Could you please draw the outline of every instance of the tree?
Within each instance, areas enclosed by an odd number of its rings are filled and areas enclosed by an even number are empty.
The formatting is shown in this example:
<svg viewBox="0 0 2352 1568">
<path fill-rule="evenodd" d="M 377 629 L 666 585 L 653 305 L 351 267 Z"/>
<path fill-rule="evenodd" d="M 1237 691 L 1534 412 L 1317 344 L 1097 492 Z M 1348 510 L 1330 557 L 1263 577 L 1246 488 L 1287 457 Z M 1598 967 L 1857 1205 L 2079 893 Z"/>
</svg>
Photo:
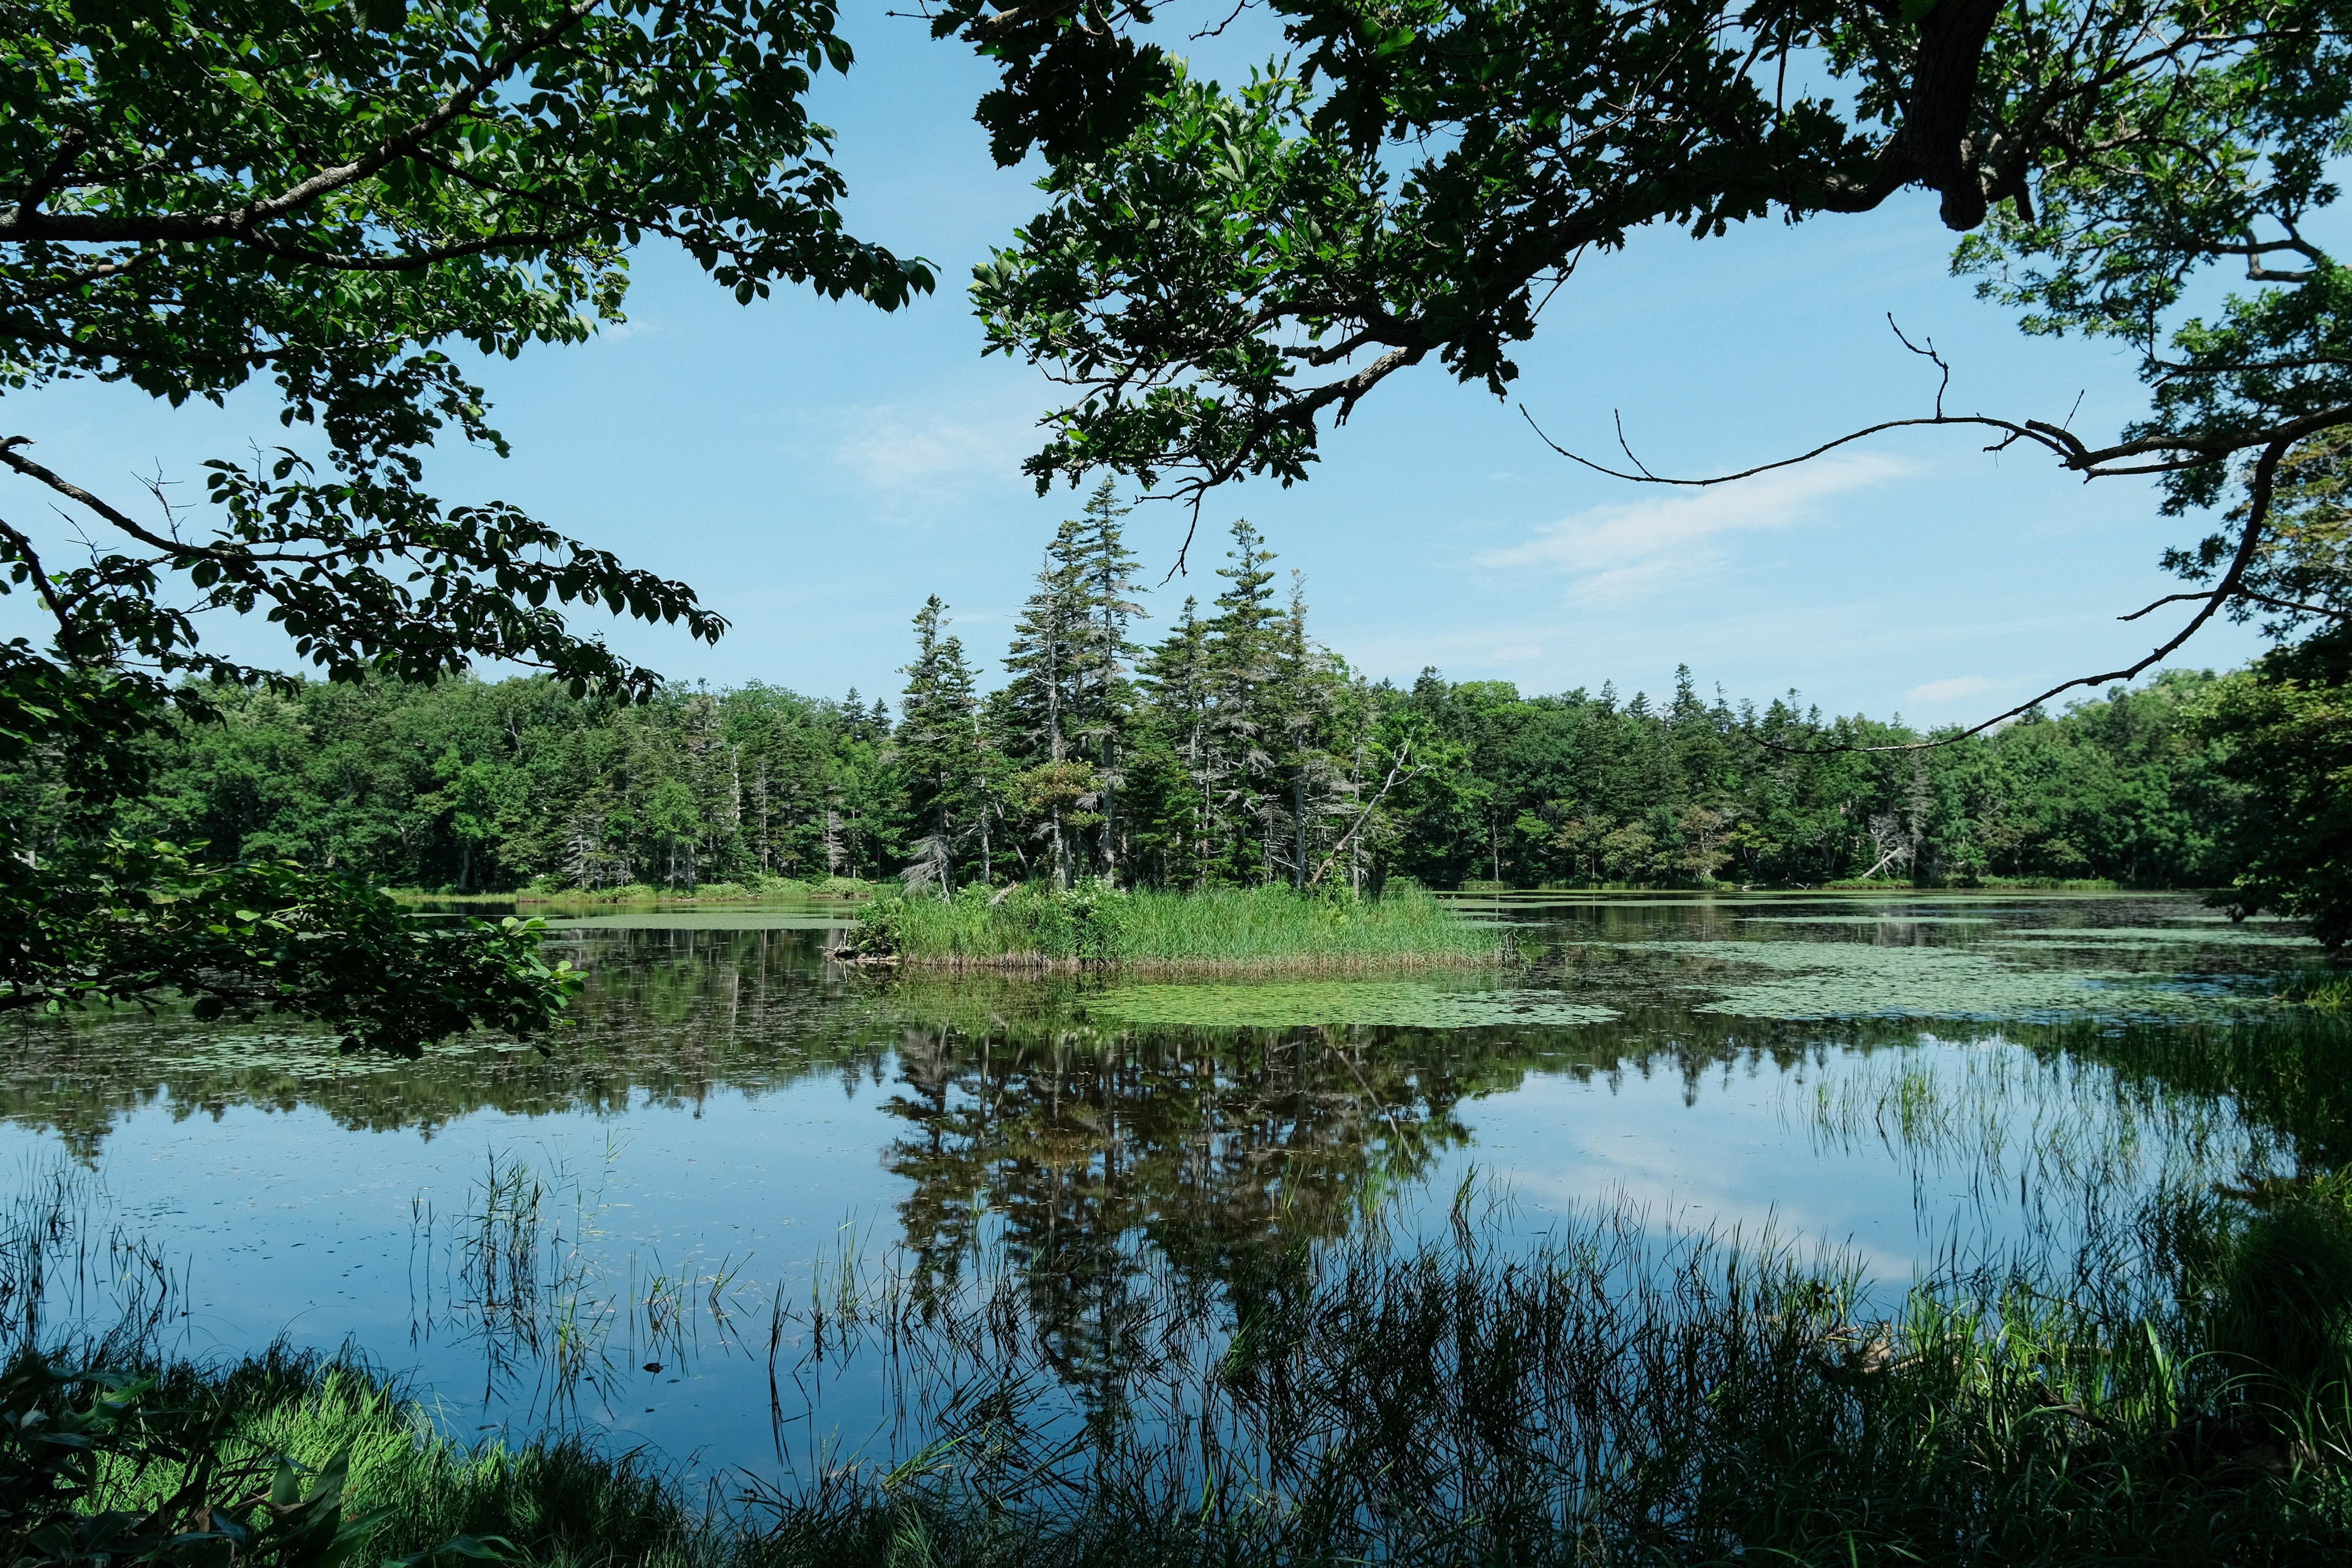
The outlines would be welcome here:
<svg viewBox="0 0 2352 1568">
<path fill-rule="evenodd" d="M 1202 785 L 1216 876 L 1237 881 L 1267 879 L 1273 873 L 1266 788 L 1273 767 L 1274 686 L 1279 676 L 1277 642 L 1282 616 L 1271 589 L 1275 554 L 1265 547 L 1263 536 L 1245 520 L 1235 520 L 1227 565 L 1216 569 L 1228 584 L 1214 602 L 1218 612 L 1208 624 L 1207 653 L 1211 712 Z"/>
<path fill-rule="evenodd" d="M 2305 920 L 2311 934 L 2335 952 L 2352 942 L 2352 890 L 2339 872 L 2352 857 L 2352 649 L 2340 631 L 2272 653 L 2254 668 L 2212 684 L 2193 700 L 2192 721 L 2200 731 L 2224 746 L 2222 770 L 2246 791 L 2245 805 L 2229 818 L 2224 843 L 2235 875 L 2223 898 L 2236 917 L 2270 910 Z"/>
<path fill-rule="evenodd" d="M 892 307 L 932 283 L 928 268 L 849 237 L 835 210 L 844 188 L 803 104 L 814 71 L 851 58 L 824 0 L 501 0 L 421 9 L 382 0 L 342 10 L 276 0 L 117 5 L 38 0 L 11 7 L 0 48 L 0 385 L 17 394 L 78 376 L 125 383 L 175 405 L 267 379 L 304 443 L 207 465 L 207 527 L 155 485 L 134 507 L 37 462 L 22 437 L 0 435 L 0 464 L 72 510 L 99 541 L 85 563 L 55 569 L 23 531 L 0 521 L 1 585 L 38 600 L 49 641 L 0 646 L 0 768 L 37 770 L 58 752 L 78 758 L 68 805 L 92 824 L 141 787 L 142 742 L 177 714 L 212 717 L 218 683 L 288 682 L 199 646 L 197 612 L 264 613 L 329 676 L 428 681 L 491 658 L 544 668 L 572 689 L 645 698 L 657 679 L 570 627 L 561 605 L 601 606 L 715 638 L 724 627 L 687 586 L 633 570 L 500 502 L 446 506 L 422 489 L 425 450 L 445 431 L 504 450 L 447 343 L 511 356 L 531 343 L 572 342 L 621 315 L 627 247 L 647 233 L 672 238 L 744 301 L 786 279 Z M 54 1009 L 196 984 L 210 1004 L 266 1005 L 341 1024 L 352 1040 L 406 1047 L 475 1021 L 529 1031 L 549 1021 L 571 983 L 528 959 L 529 935 L 485 927 L 414 930 L 350 878 L 89 832 L 61 858 L 5 857 L 0 889 L 0 1009 Z M 193 918 L 225 897 L 254 907 L 218 931 L 139 911 L 167 907 Z M 291 962 L 279 925 L 344 968 Z M 6 824 L 12 844 L 35 832 L 21 816 Z"/>
<path fill-rule="evenodd" d="M 1170 826 L 1162 832 L 1163 883 L 1206 886 L 1213 812 L 1211 731 L 1214 710 L 1210 623 L 1199 617 L 1197 599 L 1188 595 L 1168 637 L 1146 656 L 1139 669 L 1146 690 L 1163 726 L 1173 762 L 1173 801 L 1162 795 L 1160 807 Z"/>
<path fill-rule="evenodd" d="M 1045 840 L 1055 885 L 1068 886 L 1074 859 L 1070 836 L 1086 824 L 1074 821 L 1096 797 L 1099 784 L 1090 766 L 1071 758 L 1071 734 L 1084 693 L 1084 651 L 1089 630 L 1083 521 L 1066 519 L 1046 552 L 1034 592 L 1017 619 L 1004 664 L 1013 676 L 997 708 L 1006 750 L 1024 764 L 1013 786 L 1033 836 Z"/>
<path fill-rule="evenodd" d="M 1130 509 L 1118 503 L 1112 480 L 1107 475 L 1088 500 L 1078 533 L 1080 547 L 1072 563 L 1079 584 L 1081 617 L 1070 644 L 1076 700 L 1075 713 L 1076 739 L 1095 749 L 1099 790 L 1098 868 L 1106 880 L 1118 881 L 1119 822 L 1117 810 L 1121 742 L 1135 695 L 1129 673 L 1139 649 L 1129 638 L 1129 626 L 1146 613 L 1129 595 L 1138 591 L 1133 578 L 1136 558 L 1124 543 L 1120 521 Z"/>
<path fill-rule="evenodd" d="M 2352 99 L 2351 37 L 2336 0 L 2066 0 L 2020 7 L 1982 0 L 1901 5 L 1771 0 L 1735 10 L 1682 0 L 1431 0 L 1400 9 L 1353 0 L 1275 0 L 1297 62 L 1230 92 L 1154 57 L 1121 58 L 1134 110 L 1047 137 L 1049 206 L 976 274 L 973 293 L 994 349 L 1044 365 L 1073 388 L 1052 438 L 1027 464 L 1039 487 L 1108 467 L 1199 502 L 1213 487 L 1254 473 L 1302 481 L 1331 426 L 1387 380 L 1426 361 L 1507 397 L 1515 351 L 1582 255 L 1662 223 L 1704 237 L 1766 215 L 1803 222 L 1877 208 L 1909 188 L 1931 192 L 1959 244 L 1954 263 L 2036 333 L 2108 336 L 2130 351 L 2153 390 L 2146 416 L 2095 442 L 2032 410 L 1895 413 L 1820 450 L 1898 425 L 1959 426 L 2084 475 L 2158 474 L 2169 513 L 2238 501 L 2225 527 L 2170 558 L 2196 584 L 2186 624 L 2128 668 L 2066 681 L 2042 696 L 2136 677 L 2220 613 L 2341 616 L 2264 585 L 2259 571 L 2283 467 L 2306 445 L 2352 426 L 2352 357 L 2343 272 L 2317 235 Z M 1041 59 L 1075 59 L 1082 8 L 987 15 L 954 12 L 966 36 L 1006 62 L 1003 123 L 1042 98 Z M 2205 279 L 2234 267 L 2247 288 L 2207 307 Z M 1562 452 L 1633 482 L 1688 482 Z"/>
<path fill-rule="evenodd" d="M 943 634 L 945 604 L 934 594 L 915 617 L 918 656 L 902 672 L 908 677 L 894 747 L 896 767 L 904 783 L 915 858 L 902 874 L 910 889 L 936 884 L 943 897 L 952 893 L 968 841 L 976 840 L 984 826 L 984 773 L 973 672 L 964 658 L 960 638 Z"/>
</svg>

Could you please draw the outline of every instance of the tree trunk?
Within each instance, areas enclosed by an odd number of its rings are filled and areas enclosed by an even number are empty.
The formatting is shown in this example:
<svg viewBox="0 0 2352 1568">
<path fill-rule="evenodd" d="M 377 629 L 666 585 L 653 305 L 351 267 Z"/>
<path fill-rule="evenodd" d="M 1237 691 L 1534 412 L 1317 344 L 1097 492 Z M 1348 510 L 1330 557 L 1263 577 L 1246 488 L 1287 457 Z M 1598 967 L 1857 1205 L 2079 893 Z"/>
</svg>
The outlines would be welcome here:
<svg viewBox="0 0 2352 1568">
<path fill-rule="evenodd" d="M 1307 840 L 1305 798 L 1305 769 L 1301 767 L 1295 770 L 1293 781 L 1294 854 L 1293 880 L 1295 889 L 1303 889 L 1305 885 Z"/>
</svg>

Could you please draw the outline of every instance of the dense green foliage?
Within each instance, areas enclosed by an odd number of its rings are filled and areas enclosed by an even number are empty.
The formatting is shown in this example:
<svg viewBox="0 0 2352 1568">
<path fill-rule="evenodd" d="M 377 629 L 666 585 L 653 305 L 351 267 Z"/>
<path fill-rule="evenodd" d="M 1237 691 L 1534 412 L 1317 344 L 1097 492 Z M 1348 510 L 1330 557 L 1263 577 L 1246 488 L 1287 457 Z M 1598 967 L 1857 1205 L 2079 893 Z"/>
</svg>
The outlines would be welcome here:
<svg viewBox="0 0 2352 1568">
<path fill-rule="evenodd" d="M 2129 355 L 2150 391 L 2143 415 L 2088 438 L 2054 407 L 1948 408 L 1948 366 L 1906 338 L 1944 383 L 1774 468 L 1901 426 L 1954 426 L 2086 476 L 2157 475 L 2163 512 L 2200 520 L 2148 547 L 2192 584 L 2147 654 L 2108 673 L 2053 672 L 2042 700 L 2144 674 L 2218 615 L 2261 620 L 2281 639 L 2346 624 L 2346 432 L 2352 427 L 2344 287 L 2325 222 L 2341 193 L 2335 168 L 2352 138 L 2352 52 L 2338 0 L 2063 0 L 2042 5 L 1777 0 L 1738 7 L 1597 0 L 1269 0 L 1293 52 L 1237 87 L 1200 79 L 1170 55 L 1117 45 L 1149 18 L 1117 7 L 1018 7 L 1018 21 L 953 6 L 940 19 L 1003 64 L 1005 88 L 984 111 L 1004 157 L 1031 144 L 1005 135 L 1085 62 L 1120 89 L 1042 133 L 1048 206 L 975 273 L 971 294 L 996 351 L 1046 368 L 1072 390 L 1028 469 L 1041 489 L 1108 468 L 1192 499 L 1253 474 L 1302 482 L 1348 415 L 1389 380 L 1431 366 L 1507 398 L 1543 307 L 1573 310 L 1579 261 L 1669 224 L 1703 241 L 1758 217 L 1826 223 L 1927 191 L 1958 242 L 1951 266 L 2035 335 L 2107 338 Z M 2346 935 L 2336 769 L 2298 779 L 2285 762 L 2296 746 L 2329 746 L 2327 679 L 2280 667 L 2232 688 L 2204 732 L 2221 750 L 2246 742 L 2228 782 L 2258 802 L 2233 820 L 2228 873 L 2244 866 L 2235 908 L 2315 915 L 2332 944 Z M 1560 455 L 1630 482 L 1727 483 L 1742 476 L 1663 479 L 1591 428 L 1560 434 Z M 2051 835 L 2053 855 L 2151 876 L 2149 836 L 2117 858 L 2072 828 Z M 1998 864 L 2008 823 L 1945 839 L 1952 865 Z M 1491 875 L 1502 876 L 1508 819 L 1489 823 Z"/>
<path fill-rule="evenodd" d="M 2103 449 L 2021 416 L 1989 422 L 2081 472 L 2161 471 L 2175 509 L 2245 497 L 2231 526 L 2175 559 L 2221 608 L 2336 617 L 2264 552 L 2292 504 L 2280 478 L 2351 417 L 2332 258 L 2311 239 L 2352 82 L 2333 0 L 1748 7 L 1442 0 L 1398 12 L 1344 0 L 1276 0 L 1297 61 L 1236 95 L 1190 78 L 1151 40 L 1146 7 L 956 4 L 931 16 L 1002 68 L 979 112 L 1003 161 L 1042 151 L 1053 203 L 975 281 L 992 348 L 1051 365 L 1079 388 L 1034 474 L 1303 478 L 1319 432 L 1391 374 L 1431 359 L 1500 394 L 1546 294 L 1584 252 L 1664 221 L 1706 235 L 1749 217 L 1862 212 L 1923 187 L 1966 241 L 1958 260 L 2038 331 L 2112 334 L 2133 347 L 2156 389 L 2149 418 Z M 297 446 L 209 465 L 203 508 L 101 497 L 0 436 L 0 464 L 94 534 L 88 562 L 58 571 L 0 521 L 5 585 L 37 598 L 52 635 L 0 649 L 0 766 L 37 776 L 99 758 L 89 777 L 7 795 L 47 814 L 0 824 L 0 1007 L 145 994 L 196 966 L 172 921 L 116 923 L 112 896 L 157 863 L 234 879 L 226 840 L 184 830 L 146 844 L 99 828 L 137 788 L 138 736 L 207 710 L 230 686 L 278 678 L 198 647 L 196 611 L 267 614 L 330 676 L 433 679 L 491 656 L 544 667 L 572 692 L 646 695 L 655 679 L 566 623 L 571 604 L 721 630 L 694 596 L 498 502 L 448 506 L 425 491 L 423 453 L 443 434 L 501 445 L 448 344 L 509 354 L 618 319 L 629 245 L 664 236 L 745 301 L 787 279 L 891 306 L 932 285 L 928 268 L 847 236 L 827 136 L 804 110 L 814 74 L 851 56 L 824 0 L 500 0 L 468 6 L 37 3 L 0 28 L 0 385 L 13 393 L 89 375 L 176 403 L 269 382 Z M 1227 593 L 1130 670 L 1107 491 L 1060 542 L 1014 647 L 1015 679 L 966 746 L 959 707 L 978 685 L 935 611 L 873 811 L 818 769 L 825 861 L 903 865 L 928 881 L 1375 882 L 1383 875 L 1649 881 L 2109 873 L 2145 881 L 2205 879 L 2201 802 L 2108 830 L 2078 808 L 2103 788 L 2122 801 L 2181 758 L 2097 768 L 1869 771 L 1706 757 L 1685 693 L 1663 717 L 1672 767 L 1636 758 L 1613 700 L 1368 687 L 1312 645 L 1243 540 Z M 740 789 L 621 790 L 604 817 L 531 827 L 571 857 L 491 836 L 478 777 L 455 779 L 430 844 L 309 857 L 322 868 L 430 861 L 447 879 L 628 873 L 691 886 L 713 858 L 774 864 L 773 817 L 745 848 Z M 239 997 L 342 1021 L 364 1039 L 401 994 L 312 986 L 255 946 L 215 942 L 203 957 Z M 298 924 L 367 927 L 333 879 L 305 883 Z M 2245 265 L 2252 290 L 2186 318 L 2190 281 L 2215 264 Z M 1753 727 L 1843 740 L 1892 733 L 1774 706 Z M 443 1023 L 529 1015 L 450 990 Z M 498 971 L 504 937 L 460 931 Z"/>
<path fill-rule="evenodd" d="M 2195 729 L 2214 742 L 2246 804 L 2230 818 L 2224 847 L 2233 873 L 2230 906 L 2241 913 L 2269 910 L 2301 918 L 2332 949 L 2352 942 L 2352 886 L 2340 872 L 2352 859 L 2352 672 L 2344 633 L 2336 632 L 2272 651 L 2251 668 L 2214 684 L 2190 709 Z"/>
<path fill-rule="evenodd" d="M 2231 829 L 2240 784 L 2182 720 L 2213 683 L 2185 673 L 1927 752 L 1880 754 L 1810 749 L 1916 739 L 1900 723 L 1703 698 L 1686 674 L 1663 701 L 1603 689 L 1526 697 L 1504 682 L 1370 682 L 1309 637 L 1303 590 L 1276 598 L 1274 557 L 1255 530 L 1238 524 L 1216 604 L 1183 603 L 1156 647 L 1131 642 L 1142 613 L 1107 500 L 1056 538 L 1054 559 L 1015 631 L 1003 687 L 987 694 L 936 601 L 923 609 L 899 719 L 877 700 L 811 700 L 771 686 L 670 692 L 642 705 L 573 696 L 548 679 L 307 685 L 292 692 L 216 690 L 222 722 L 185 725 L 158 751 L 154 788 L 113 817 L 115 828 L 443 889 L 651 886 L 682 893 L 708 882 L 906 873 L 913 887 L 1086 879 L 1183 889 L 1284 881 L 1369 891 L 1400 874 L 1430 884 L 1816 885 L 1850 877 L 1965 884 L 1992 879 L 2102 879 L 2144 886 L 2214 886 L 2231 875 L 2217 838 Z M 19 794 L 53 786 L 20 773 Z"/>
</svg>

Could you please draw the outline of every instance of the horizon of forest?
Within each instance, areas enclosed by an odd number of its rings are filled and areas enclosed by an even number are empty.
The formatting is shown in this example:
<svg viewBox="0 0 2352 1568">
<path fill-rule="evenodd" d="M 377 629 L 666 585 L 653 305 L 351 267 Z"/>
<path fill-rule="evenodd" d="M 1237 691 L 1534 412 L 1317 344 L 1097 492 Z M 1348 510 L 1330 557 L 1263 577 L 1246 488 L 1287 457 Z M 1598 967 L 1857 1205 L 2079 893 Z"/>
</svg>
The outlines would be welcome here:
<svg viewBox="0 0 2352 1568">
<path fill-rule="evenodd" d="M 988 690 L 937 595 L 919 610 L 896 713 L 882 697 L 811 698 L 775 684 L 673 687 L 637 705 L 575 696 L 544 677 L 217 689 L 218 722 L 181 724 L 155 746 L 151 788 L 115 814 L 110 831 L 365 873 L 392 885 L 459 892 L 646 886 L 683 894 L 709 883 L 898 876 L 915 888 L 1089 878 L 1171 889 L 1286 882 L 1373 890 L 1392 875 L 1431 885 L 1813 886 L 1849 879 L 1969 885 L 2005 879 L 2201 888 L 2228 879 L 2221 847 L 2240 793 L 2195 722 L 2200 702 L 2231 678 L 2185 670 L 1924 751 L 1864 751 L 1930 738 L 1896 720 L 1824 715 L 1792 693 L 1761 703 L 1703 699 L 1686 665 L 1663 701 L 1603 686 L 1529 697 L 1507 681 L 1371 680 L 1311 636 L 1302 574 L 1277 594 L 1274 551 L 1247 521 L 1235 522 L 1213 604 L 1188 595 L 1156 644 L 1135 640 L 1142 608 L 1116 500 L 1107 486 L 1057 531 L 1002 658 L 1003 683 Z M 59 836 L 75 830 L 61 810 L 37 814 Z M 17 787 L 58 792 L 35 771 Z"/>
</svg>

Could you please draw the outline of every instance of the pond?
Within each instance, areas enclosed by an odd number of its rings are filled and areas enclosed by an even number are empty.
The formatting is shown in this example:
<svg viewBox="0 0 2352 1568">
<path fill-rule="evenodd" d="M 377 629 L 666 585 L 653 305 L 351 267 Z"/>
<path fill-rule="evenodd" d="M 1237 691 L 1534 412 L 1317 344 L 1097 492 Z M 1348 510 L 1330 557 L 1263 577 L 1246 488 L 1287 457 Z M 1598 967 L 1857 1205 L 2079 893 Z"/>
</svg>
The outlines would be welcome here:
<svg viewBox="0 0 2352 1568">
<path fill-rule="evenodd" d="M 1824 1262 L 1889 1288 L 1993 1258 L 2074 1257 L 2161 1192 L 2256 1182 L 2322 1155 L 2336 1132 L 2303 1075 L 2264 1068 L 2263 1042 L 2293 1028 L 2275 975 L 2316 951 L 2286 924 L 2229 924 L 2189 897 L 1922 895 L 1497 896 L 1461 906 L 1513 931 L 1509 966 L 1311 983 L 871 975 L 825 962 L 845 914 L 822 908 L 578 916 L 551 939 L 591 976 L 576 1020 L 547 1050 L 473 1040 L 406 1062 L 341 1056 L 314 1033 L 125 1016 L 24 1035 L 6 1056 L 0 1148 L 17 1166 L 16 1225 L 62 1237 L 37 1289 L 56 1319 L 143 1310 L 180 1353 L 352 1346 L 425 1394 L 453 1431 L 520 1435 L 575 1423 L 680 1462 L 776 1476 L 923 1452 L 991 1358 L 1019 1360 L 1028 1396 L 1091 1409 L 1139 1301 L 1183 1302 L 1211 1355 L 1242 1291 L 1301 1247 L 1402 1247 L 1464 1221 L 1507 1250 L 1592 1224 Z"/>
</svg>

